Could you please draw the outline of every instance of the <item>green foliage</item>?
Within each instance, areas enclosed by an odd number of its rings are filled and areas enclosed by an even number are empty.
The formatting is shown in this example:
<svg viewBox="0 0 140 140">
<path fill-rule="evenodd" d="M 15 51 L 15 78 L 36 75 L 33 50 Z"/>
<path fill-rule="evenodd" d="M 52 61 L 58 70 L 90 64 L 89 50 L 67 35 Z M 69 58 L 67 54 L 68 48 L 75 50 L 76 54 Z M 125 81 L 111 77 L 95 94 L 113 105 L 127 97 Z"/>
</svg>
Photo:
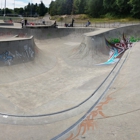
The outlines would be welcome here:
<svg viewBox="0 0 140 140">
<path fill-rule="evenodd" d="M 116 5 L 117 3 L 119 15 L 123 15 L 121 14 L 125 15 L 125 16 L 130 14 L 131 7 L 129 3 L 129 0 L 116 0 Z"/>
<path fill-rule="evenodd" d="M 140 38 L 139 37 L 135 37 L 131 36 L 130 38 L 130 42 L 136 42 L 140 41 Z"/>
<path fill-rule="evenodd" d="M 41 0 L 41 3 L 39 5 L 39 14 L 40 16 L 44 16 L 47 12 L 47 10 L 43 2 Z"/>
<path fill-rule="evenodd" d="M 129 3 L 132 7 L 131 11 L 132 17 L 139 18 L 140 20 L 140 1 L 138 0 L 130 0 Z"/>
<path fill-rule="evenodd" d="M 111 13 L 107 13 L 103 16 L 106 18 L 110 19 L 114 19 L 115 15 Z"/>
<path fill-rule="evenodd" d="M 120 41 L 120 39 L 118 38 L 111 38 L 109 41 L 112 43 L 119 43 Z"/>
<path fill-rule="evenodd" d="M 59 21 L 63 21 L 65 19 L 62 17 L 60 17 L 56 20 Z"/>
<path fill-rule="evenodd" d="M 118 15 L 119 11 L 118 9 L 119 9 L 117 4 L 116 1 L 117 0 L 103 0 L 103 6 L 105 10 L 106 13 L 111 13 L 113 15 Z"/>
<path fill-rule="evenodd" d="M 103 0 L 89 0 L 88 5 L 88 10 L 87 11 L 89 15 L 95 18 L 101 17 L 99 16 L 101 15 L 104 13 L 103 6 Z"/>
<path fill-rule="evenodd" d="M 14 10 L 6 8 L 6 15 L 13 14 L 20 15 L 28 17 L 29 16 L 43 16 L 48 12 L 48 8 L 46 7 L 45 6 L 43 2 L 41 0 L 41 2 L 38 6 L 37 2 L 36 4 L 31 3 L 33 4 L 28 3 L 28 5 L 23 8 L 15 8 Z M 3 8 L 2 10 L 0 9 L 1 14 L 5 13 L 3 11 Z"/>
<path fill-rule="evenodd" d="M 20 14 L 18 15 L 22 15 L 24 13 L 24 9 L 22 8 L 16 8 L 15 7 L 14 12 Z"/>
<path fill-rule="evenodd" d="M 74 0 L 73 8 L 74 12 L 74 14 L 79 14 L 79 10 L 80 0 Z"/>
<path fill-rule="evenodd" d="M 136 42 L 140 41 L 140 37 L 136 37 L 132 36 L 130 37 L 129 38 L 130 42 Z M 118 38 L 112 38 L 108 40 L 112 43 L 120 43 L 120 39 Z"/>
<path fill-rule="evenodd" d="M 140 18 L 140 7 L 139 0 L 54 0 L 56 1 L 52 1 L 49 8 L 49 11 L 52 16 L 55 15 L 64 15 L 83 14 L 87 14 L 93 17 L 94 18 L 98 18 L 103 17 L 112 18 L 116 17 L 120 18 L 129 17 Z"/>
<path fill-rule="evenodd" d="M 83 20 L 88 19 L 89 19 L 89 16 L 84 14 L 81 14 L 79 17 L 79 19 Z"/>
</svg>

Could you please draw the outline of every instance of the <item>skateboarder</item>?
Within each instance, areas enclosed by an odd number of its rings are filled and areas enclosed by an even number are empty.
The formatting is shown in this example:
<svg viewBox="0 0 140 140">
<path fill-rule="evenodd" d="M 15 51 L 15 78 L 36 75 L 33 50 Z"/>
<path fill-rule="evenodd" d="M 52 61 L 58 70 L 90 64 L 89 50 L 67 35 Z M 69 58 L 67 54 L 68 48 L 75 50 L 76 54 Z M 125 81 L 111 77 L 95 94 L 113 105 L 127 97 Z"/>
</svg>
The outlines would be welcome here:
<svg viewBox="0 0 140 140">
<path fill-rule="evenodd" d="M 89 20 L 88 21 L 86 24 L 86 28 L 87 27 L 91 24 Z"/>
</svg>

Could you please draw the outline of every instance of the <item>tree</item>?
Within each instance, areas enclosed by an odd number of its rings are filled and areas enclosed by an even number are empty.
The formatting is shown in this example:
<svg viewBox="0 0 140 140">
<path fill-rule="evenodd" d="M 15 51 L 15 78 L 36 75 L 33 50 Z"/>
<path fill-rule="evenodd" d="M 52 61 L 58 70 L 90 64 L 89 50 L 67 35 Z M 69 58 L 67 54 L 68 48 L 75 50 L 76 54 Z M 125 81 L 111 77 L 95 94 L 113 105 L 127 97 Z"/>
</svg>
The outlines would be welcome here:
<svg viewBox="0 0 140 140">
<path fill-rule="evenodd" d="M 23 15 L 24 13 L 24 9 L 22 8 L 16 8 L 15 7 L 14 12 L 20 15 Z"/>
<path fill-rule="evenodd" d="M 47 11 L 45 6 L 43 2 L 41 0 L 41 3 L 39 5 L 39 14 L 40 16 L 44 16 L 45 15 Z"/>
<path fill-rule="evenodd" d="M 51 16 L 57 15 L 57 9 L 56 11 L 57 7 L 56 9 L 56 3 L 57 2 L 53 1 L 50 3 L 49 12 Z"/>
<path fill-rule="evenodd" d="M 80 0 L 74 0 L 73 9 L 73 14 L 79 14 L 79 10 Z"/>
<path fill-rule="evenodd" d="M 116 0 L 116 3 L 118 7 L 119 13 L 119 14 L 124 16 L 129 15 L 130 15 L 131 6 L 130 5 L 128 2 L 130 1 L 128 0 Z"/>
<path fill-rule="evenodd" d="M 87 3 L 86 4 L 87 0 L 80 0 L 79 5 L 79 14 L 81 14 L 85 13 L 85 11 Z"/>
<path fill-rule="evenodd" d="M 129 3 L 132 7 L 132 10 L 130 11 L 133 17 L 138 18 L 140 19 L 140 3 L 139 5 L 140 1 L 138 0 L 130 0 Z"/>
<path fill-rule="evenodd" d="M 88 14 L 93 17 L 96 18 L 100 17 L 101 14 L 102 16 L 103 12 L 103 0 L 89 0 L 88 7 Z"/>
<path fill-rule="evenodd" d="M 73 11 L 73 0 L 66 0 L 66 14 L 71 15 Z"/>
<path fill-rule="evenodd" d="M 8 8 L 6 8 L 6 14 L 12 14 L 13 12 L 13 10 Z"/>
<path fill-rule="evenodd" d="M 106 13 L 110 13 L 112 15 L 117 15 L 119 10 L 118 9 L 118 5 L 117 5 L 115 0 L 103 0 L 103 5 L 106 12 Z"/>
</svg>

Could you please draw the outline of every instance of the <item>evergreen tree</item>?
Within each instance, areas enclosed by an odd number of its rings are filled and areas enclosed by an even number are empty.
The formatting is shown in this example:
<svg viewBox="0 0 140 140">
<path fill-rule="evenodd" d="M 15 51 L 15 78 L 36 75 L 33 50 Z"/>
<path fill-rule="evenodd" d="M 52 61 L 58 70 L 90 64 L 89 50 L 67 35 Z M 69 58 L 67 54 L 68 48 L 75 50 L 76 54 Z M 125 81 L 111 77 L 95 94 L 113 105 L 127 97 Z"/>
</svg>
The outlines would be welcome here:
<svg viewBox="0 0 140 140">
<path fill-rule="evenodd" d="M 132 7 L 132 10 L 130 11 L 133 17 L 138 18 L 140 19 L 140 1 L 138 0 L 130 0 L 129 3 Z"/>
<path fill-rule="evenodd" d="M 66 0 L 66 14 L 71 15 L 73 11 L 73 7 L 74 9 L 73 5 L 74 6 L 73 4 L 73 0 Z"/>
<path fill-rule="evenodd" d="M 74 0 L 73 10 L 73 14 L 79 14 L 79 12 L 80 0 Z"/>
<path fill-rule="evenodd" d="M 103 0 L 103 5 L 106 13 L 109 13 L 111 15 L 118 15 L 118 10 L 119 12 L 118 8 L 119 9 L 117 4 L 115 0 Z"/>
<path fill-rule="evenodd" d="M 46 8 L 43 2 L 41 0 L 41 3 L 39 5 L 39 14 L 40 16 L 44 16 L 47 11 L 46 12 Z"/>
<path fill-rule="evenodd" d="M 86 5 L 87 3 L 86 4 L 87 0 L 80 0 L 79 5 L 79 14 L 84 14 L 85 12 Z"/>
<path fill-rule="evenodd" d="M 116 3 L 118 6 L 119 15 L 121 16 L 125 16 L 130 15 L 131 6 L 130 6 L 128 2 L 130 1 L 128 0 L 116 0 Z"/>
<path fill-rule="evenodd" d="M 56 3 L 57 2 L 53 1 L 50 3 L 49 12 L 51 16 L 57 15 L 57 12 Z"/>
<path fill-rule="evenodd" d="M 89 0 L 88 7 L 88 14 L 93 17 L 96 18 L 101 17 L 99 16 L 103 14 L 103 7 L 104 9 L 103 4 L 103 0 Z"/>
</svg>

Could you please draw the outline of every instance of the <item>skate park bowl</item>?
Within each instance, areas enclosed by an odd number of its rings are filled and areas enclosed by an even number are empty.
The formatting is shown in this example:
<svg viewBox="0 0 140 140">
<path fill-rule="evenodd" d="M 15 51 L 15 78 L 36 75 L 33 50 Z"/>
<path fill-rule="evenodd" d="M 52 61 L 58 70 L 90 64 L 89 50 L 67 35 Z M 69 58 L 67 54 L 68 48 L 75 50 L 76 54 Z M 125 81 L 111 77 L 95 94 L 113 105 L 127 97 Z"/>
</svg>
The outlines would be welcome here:
<svg viewBox="0 0 140 140">
<path fill-rule="evenodd" d="M 117 63 L 110 65 L 97 65 L 107 61 L 109 56 L 109 49 L 106 47 L 105 38 L 121 38 L 123 33 L 127 36 L 139 36 L 140 25 L 134 25 L 132 26 L 123 27 L 115 29 L 81 28 L 28 28 L 22 29 L 4 28 L 0 28 L 0 71 L 1 75 L 0 82 L 1 91 L 0 102 L 0 123 L 6 124 L 23 125 L 28 125 L 49 124 L 72 117 L 85 112 L 90 112 L 102 98 L 105 92 L 116 76 L 118 72 L 127 58 L 129 50 L 127 50 Z"/>
</svg>

